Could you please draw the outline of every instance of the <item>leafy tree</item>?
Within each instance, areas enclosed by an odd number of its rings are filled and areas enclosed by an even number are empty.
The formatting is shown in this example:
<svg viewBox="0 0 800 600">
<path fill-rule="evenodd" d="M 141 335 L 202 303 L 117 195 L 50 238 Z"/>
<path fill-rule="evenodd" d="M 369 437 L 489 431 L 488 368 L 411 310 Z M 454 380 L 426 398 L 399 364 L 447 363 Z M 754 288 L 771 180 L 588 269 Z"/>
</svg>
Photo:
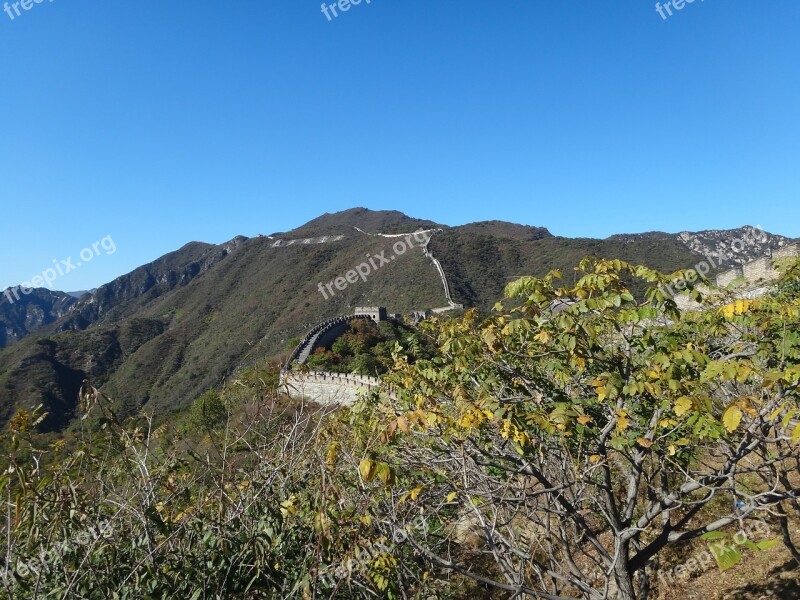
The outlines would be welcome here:
<svg viewBox="0 0 800 600">
<path fill-rule="evenodd" d="M 371 466 L 382 462 L 397 468 L 397 484 L 387 491 L 379 513 L 405 532 L 418 555 L 440 570 L 455 572 L 520 597 L 646 600 L 656 583 L 653 577 L 664 548 L 781 512 L 785 504 L 797 509 L 798 490 L 790 473 L 798 466 L 800 354 L 800 299 L 795 292 L 796 269 L 785 276 L 780 293 L 757 300 L 738 299 L 715 292 L 692 292 L 704 310 L 681 314 L 661 289 L 684 274 L 667 275 L 619 261 L 585 259 L 579 267 L 574 285 L 560 287 L 558 271 L 543 278 L 523 278 L 508 285 L 505 299 L 487 319 L 470 310 L 462 319 L 427 324 L 428 330 L 438 335 L 439 355 L 412 364 L 400 355 L 390 377 L 398 399 L 359 407 L 362 426 L 383 429 L 381 438 L 370 437 L 363 450 Z M 649 288 L 638 302 L 625 281 Z M 784 540 L 797 556 L 783 516 Z M 427 516 L 423 527 L 414 519 L 421 512 Z"/>
</svg>

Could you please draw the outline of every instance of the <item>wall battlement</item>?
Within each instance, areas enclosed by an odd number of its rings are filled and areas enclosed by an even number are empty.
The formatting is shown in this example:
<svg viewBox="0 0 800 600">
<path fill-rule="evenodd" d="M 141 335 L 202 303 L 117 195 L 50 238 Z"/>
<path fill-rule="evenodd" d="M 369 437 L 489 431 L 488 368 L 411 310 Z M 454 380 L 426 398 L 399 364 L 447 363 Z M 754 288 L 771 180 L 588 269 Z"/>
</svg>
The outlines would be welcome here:
<svg viewBox="0 0 800 600">
<path fill-rule="evenodd" d="M 359 395 L 381 388 L 382 383 L 378 378 L 356 374 L 334 373 L 317 371 L 301 372 L 292 371 L 281 373 L 281 383 L 290 397 L 299 399 L 306 398 L 324 405 L 352 405 L 357 400 Z M 390 396 L 393 396 L 393 392 L 389 391 Z"/>
<path fill-rule="evenodd" d="M 718 274 L 716 281 L 718 287 L 726 287 L 734 281 L 744 279 L 746 284 L 750 285 L 777 280 L 779 273 L 774 265 L 775 261 L 800 256 L 800 243 L 795 242 L 773 251 L 772 256 L 761 257 Z"/>
<path fill-rule="evenodd" d="M 355 316 L 359 316 L 368 317 L 377 323 L 388 320 L 387 308 L 383 307 L 379 307 L 356 307 L 355 312 Z"/>
</svg>

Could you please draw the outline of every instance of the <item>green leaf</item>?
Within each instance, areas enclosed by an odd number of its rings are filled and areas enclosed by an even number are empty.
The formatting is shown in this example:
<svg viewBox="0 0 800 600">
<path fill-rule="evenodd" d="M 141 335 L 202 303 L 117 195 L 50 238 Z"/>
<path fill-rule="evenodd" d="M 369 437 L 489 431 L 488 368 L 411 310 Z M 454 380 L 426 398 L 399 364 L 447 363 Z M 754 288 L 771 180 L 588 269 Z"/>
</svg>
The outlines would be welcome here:
<svg viewBox="0 0 800 600">
<path fill-rule="evenodd" d="M 731 568 L 740 562 L 742 558 L 742 554 L 732 546 L 725 545 L 719 548 L 712 544 L 710 547 L 712 553 L 721 571 L 725 571 Z"/>
<path fill-rule="evenodd" d="M 772 548 L 777 544 L 777 540 L 764 540 L 756 544 L 756 546 L 760 551 L 764 551 L 768 550 Z"/>
<path fill-rule="evenodd" d="M 745 540 L 744 542 L 740 543 L 740 545 L 747 549 L 752 551 L 756 551 L 759 550 L 758 546 L 749 540 Z"/>
</svg>

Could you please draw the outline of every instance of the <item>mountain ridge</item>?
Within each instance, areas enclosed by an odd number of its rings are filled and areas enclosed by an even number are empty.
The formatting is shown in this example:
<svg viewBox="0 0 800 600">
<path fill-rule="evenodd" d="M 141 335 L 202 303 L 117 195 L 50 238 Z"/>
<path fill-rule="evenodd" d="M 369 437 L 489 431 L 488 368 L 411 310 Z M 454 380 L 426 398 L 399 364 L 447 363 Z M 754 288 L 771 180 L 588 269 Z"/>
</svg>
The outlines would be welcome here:
<svg viewBox="0 0 800 600">
<path fill-rule="evenodd" d="M 190 243 L 104 285 L 42 318 L 0 353 L 0 422 L 6 421 L 17 407 L 43 403 L 52 416 L 45 425 L 50 429 L 66 428 L 74 413 L 76 385 L 88 378 L 119 402 L 122 414 L 131 414 L 147 406 L 152 411 L 174 411 L 253 362 L 284 355 L 291 340 L 327 318 L 351 313 L 356 306 L 386 305 L 393 312 L 419 311 L 448 305 L 438 270 L 420 243 L 342 289 L 330 288 L 334 295 L 320 293 L 319 286 L 341 279 L 374 256 L 393 253 L 392 248 L 418 229 L 432 230 L 428 248 L 441 263 L 453 301 L 488 311 L 511 279 L 526 274 L 540 276 L 552 269 L 562 269 L 568 280 L 577 261 L 590 254 L 642 263 L 667 272 L 696 265 L 704 257 L 697 249 L 724 247 L 740 231 L 682 239 L 679 234 L 620 234 L 607 239 L 567 238 L 552 235 L 547 229 L 493 220 L 450 227 L 395 211 L 374 211 L 358 208 L 321 216 L 278 236 L 236 237 L 222 244 Z M 761 243 L 750 235 L 747 252 L 760 252 L 786 238 L 774 236 Z M 0 305 L 0 320 L 6 329 L 7 307 Z"/>
</svg>

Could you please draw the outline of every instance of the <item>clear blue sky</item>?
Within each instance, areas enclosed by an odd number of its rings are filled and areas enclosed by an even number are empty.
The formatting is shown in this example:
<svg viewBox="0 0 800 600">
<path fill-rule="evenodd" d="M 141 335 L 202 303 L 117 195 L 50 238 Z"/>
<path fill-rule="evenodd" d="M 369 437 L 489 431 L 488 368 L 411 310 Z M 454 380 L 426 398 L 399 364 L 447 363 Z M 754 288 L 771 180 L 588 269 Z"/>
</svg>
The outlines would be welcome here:
<svg viewBox="0 0 800 600">
<path fill-rule="evenodd" d="M 787 236 L 800 236 L 800 8 L 798 0 L 698 0 L 664 21 L 648 0 L 459 0 L 366 0 L 329 23 L 316 0 L 173 0 L 161 2 L 45 0 L 13 20 L 0 11 L 2 118 L 0 129 L 0 191 L 3 225 L 0 289 L 25 280 L 110 234 L 118 249 L 58 279 L 55 288 L 73 290 L 96 286 L 193 240 L 214 242 L 293 228 L 322 213 L 358 206 L 398 210 L 449 225 L 494 218 L 547 227 L 557 235 L 603 237 L 618 232 L 696 230 L 754 224 Z"/>
</svg>

